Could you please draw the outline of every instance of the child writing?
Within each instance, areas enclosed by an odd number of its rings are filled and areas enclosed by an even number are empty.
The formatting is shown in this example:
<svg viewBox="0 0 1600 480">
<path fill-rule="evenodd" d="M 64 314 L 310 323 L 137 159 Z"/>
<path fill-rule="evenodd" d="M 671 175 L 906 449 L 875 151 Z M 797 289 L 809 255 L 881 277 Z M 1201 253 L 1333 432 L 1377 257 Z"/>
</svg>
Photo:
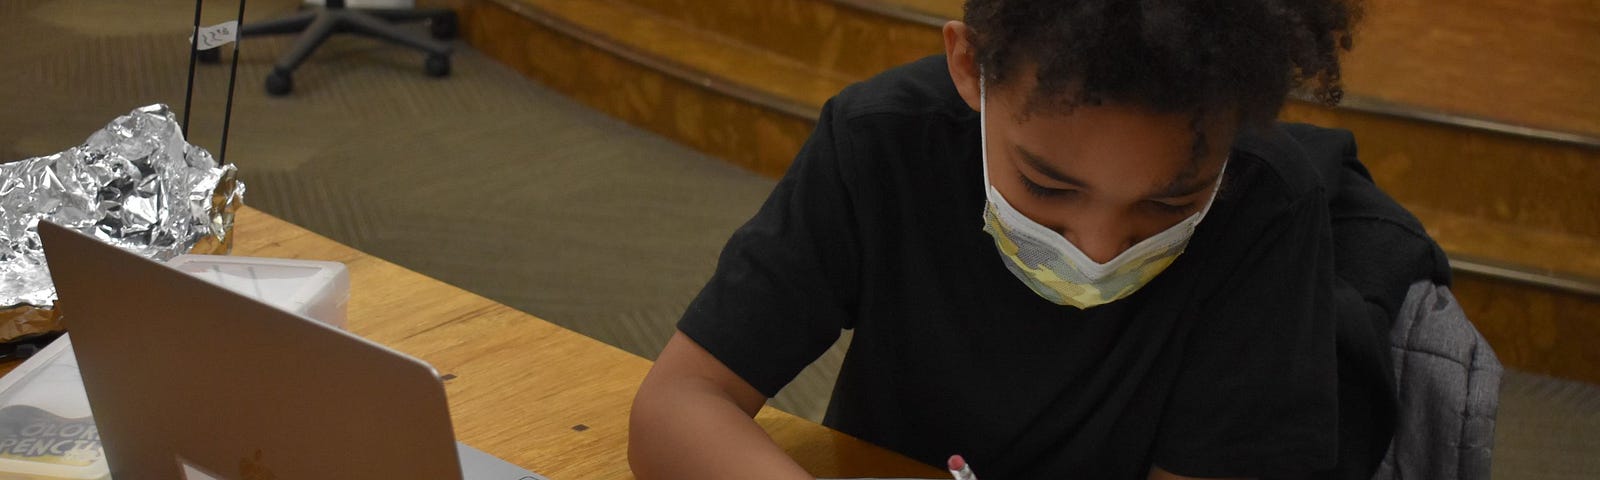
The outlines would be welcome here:
<svg viewBox="0 0 1600 480">
<path fill-rule="evenodd" d="M 1383 339 L 1410 282 L 1448 276 L 1441 253 L 1409 215 L 1367 180 L 1348 132 L 1273 122 L 1288 93 L 1298 89 L 1330 105 L 1342 95 L 1338 54 L 1349 47 L 1359 7 L 1348 1 L 1282 0 L 967 0 L 964 20 L 944 25 L 945 54 L 898 67 L 842 91 L 825 106 L 814 132 L 760 211 L 728 241 L 713 277 L 692 304 L 636 396 L 630 428 L 630 463 L 639 478 L 810 479 L 750 418 L 764 403 L 848 329 L 855 331 L 824 423 L 935 466 L 959 452 L 989 478 L 1370 478 L 1392 438 L 1394 402 Z M 1342 218 L 1382 219 L 1357 224 Z"/>
</svg>

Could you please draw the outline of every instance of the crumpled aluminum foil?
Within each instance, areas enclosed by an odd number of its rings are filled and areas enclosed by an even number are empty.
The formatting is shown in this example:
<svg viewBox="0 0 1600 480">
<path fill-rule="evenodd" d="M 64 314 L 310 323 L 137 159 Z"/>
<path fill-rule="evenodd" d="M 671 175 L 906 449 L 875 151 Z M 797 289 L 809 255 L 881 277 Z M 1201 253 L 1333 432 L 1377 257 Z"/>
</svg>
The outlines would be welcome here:
<svg viewBox="0 0 1600 480">
<path fill-rule="evenodd" d="M 32 158 L 0 165 L 0 342 L 63 329 L 55 306 L 56 296 L 36 229 L 39 219 L 48 219 L 161 262 L 183 253 L 226 254 L 231 248 L 233 218 L 245 192 L 234 165 L 219 165 L 206 150 L 186 143 L 174 114 L 163 104 L 138 108 L 91 135 L 84 144 L 53 155 Z"/>
</svg>

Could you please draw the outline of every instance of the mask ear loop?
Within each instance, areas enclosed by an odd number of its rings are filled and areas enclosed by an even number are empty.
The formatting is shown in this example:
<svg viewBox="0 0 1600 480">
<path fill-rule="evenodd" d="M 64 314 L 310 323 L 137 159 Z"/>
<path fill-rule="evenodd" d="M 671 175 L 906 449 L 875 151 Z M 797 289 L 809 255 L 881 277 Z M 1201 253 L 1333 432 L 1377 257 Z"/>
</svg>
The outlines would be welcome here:
<svg viewBox="0 0 1600 480">
<path fill-rule="evenodd" d="M 979 109 L 980 117 L 980 150 L 982 161 L 982 167 L 985 189 L 993 188 L 990 181 L 989 166 L 987 160 L 987 121 L 986 117 L 987 107 L 986 82 L 984 72 L 980 65 L 979 71 L 980 105 Z"/>
</svg>

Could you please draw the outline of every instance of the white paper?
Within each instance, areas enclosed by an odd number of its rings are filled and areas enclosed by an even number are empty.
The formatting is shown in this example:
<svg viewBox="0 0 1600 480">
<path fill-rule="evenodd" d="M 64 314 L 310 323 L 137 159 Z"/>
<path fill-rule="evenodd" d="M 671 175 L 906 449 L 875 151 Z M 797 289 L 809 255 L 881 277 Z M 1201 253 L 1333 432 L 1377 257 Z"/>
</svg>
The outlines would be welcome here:
<svg viewBox="0 0 1600 480">
<path fill-rule="evenodd" d="M 181 480 L 225 480 L 225 479 L 187 461 L 183 457 L 178 457 L 176 462 L 180 465 L 183 476 Z"/>
<path fill-rule="evenodd" d="M 199 41 L 197 45 L 197 50 L 207 50 L 231 43 L 237 39 L 238 27 L 238 21 L 230 21 L 207 27 L 203 27 L 199 29 Z"/>
</svg>

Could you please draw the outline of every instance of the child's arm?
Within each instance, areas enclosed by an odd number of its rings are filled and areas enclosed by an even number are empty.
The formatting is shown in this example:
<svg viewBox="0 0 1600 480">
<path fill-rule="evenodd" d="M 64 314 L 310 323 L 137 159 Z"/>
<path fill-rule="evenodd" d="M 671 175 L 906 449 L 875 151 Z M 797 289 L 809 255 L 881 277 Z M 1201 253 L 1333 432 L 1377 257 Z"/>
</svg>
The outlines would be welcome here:
<svg viewBox="0 0 1600 480">
<path fill-rule="evenodd" d="M 666 478 L 723 479 L 813 479 L 796 463 L 752 420 L 766 400 L 765 396 L 680 331 L 672 337 L 641 385 L 634 401 L 630 418 L 629 463 L 636 476 L 643 480 Z"/>
<path fill-rule="evenodd" d="M 1157 466 L 1152 466 L 1147 480 L 1200 480 L 1195 477 L 1187 477 L 1171 473 L 1164 470 Z"/>
</svg>

